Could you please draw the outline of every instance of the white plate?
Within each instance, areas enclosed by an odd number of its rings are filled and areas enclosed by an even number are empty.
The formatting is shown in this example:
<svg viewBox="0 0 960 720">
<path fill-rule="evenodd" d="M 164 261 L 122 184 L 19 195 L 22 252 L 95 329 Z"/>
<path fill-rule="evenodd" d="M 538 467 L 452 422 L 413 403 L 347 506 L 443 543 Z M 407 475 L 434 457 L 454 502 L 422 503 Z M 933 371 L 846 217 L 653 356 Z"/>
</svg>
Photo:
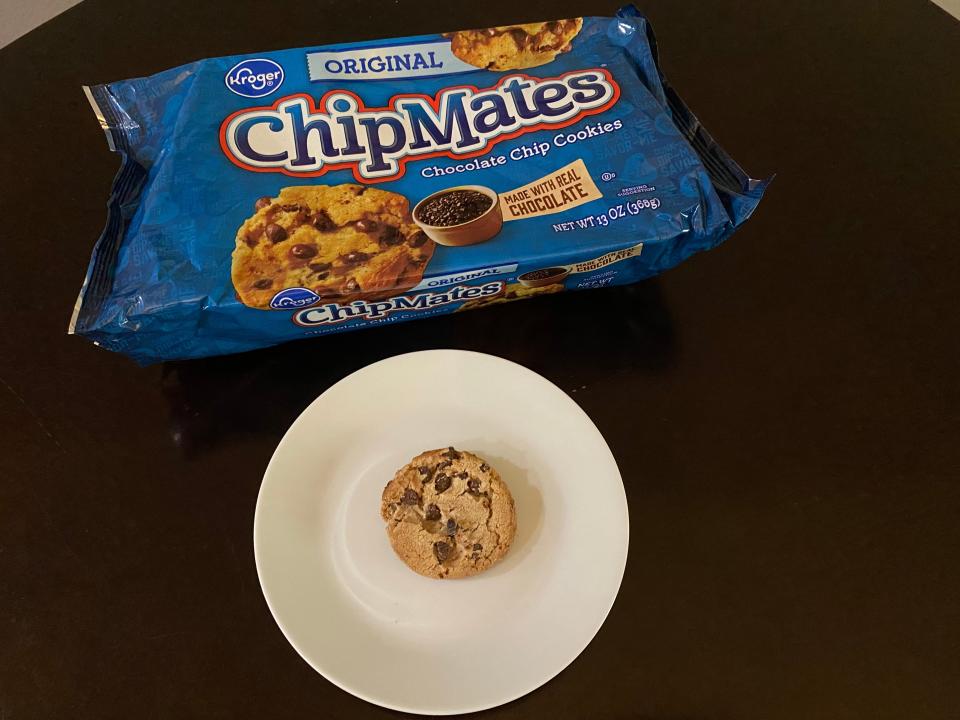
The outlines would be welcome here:
<svg viewBox="0 0 960 720">
<path fill-rule="evenodd" d="M 254 520 L 254 548 L 260 582 L 269 607 L 286 638 L 311 666 L 339 687 L 363 699 L 391 709 L 427 714 L 453 714 L 487 709 L 520 697 L 545 683 L 571 663 L 596 634 L 614 602 L 624 571 L 628 546 L 628 513 L 624 490 L 614 458 L 592 421 L 563 391 L 532 371 L 503 359 L 471 352 L 440 350 L 400 355 L 361 369 L 327 390 L 302 413 L 282 439 L 264 475 Z M 519 530 L 508 556 L 486 573 L 460 580 L 427 579 L 412 572 L 392 553 L 379 512 L 381 490 L 397 469 L 423 450 L 451 445 L 476 452 L 499 470 L 515 498 Z"/>
</svg>

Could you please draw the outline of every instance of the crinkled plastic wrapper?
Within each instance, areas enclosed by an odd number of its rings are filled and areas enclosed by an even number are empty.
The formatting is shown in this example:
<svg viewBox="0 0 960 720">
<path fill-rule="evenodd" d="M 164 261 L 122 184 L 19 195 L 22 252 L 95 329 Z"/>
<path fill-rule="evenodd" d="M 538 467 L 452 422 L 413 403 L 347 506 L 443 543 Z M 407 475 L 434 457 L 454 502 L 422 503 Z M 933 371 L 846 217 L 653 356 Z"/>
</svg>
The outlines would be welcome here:
<svg viewBox="0 0 960 720">
<path fill-rule="evenodd" d="M 69 330 L 143 363 L 244 351 L 299 338 L 427 317 L 564 291 L 633 283 L 661 272 L 724 241 L 756 208 L 767 182 L 750 179 L 712 139 L 660 74 L 654 38 L 646 20 L 630 6 L 612 18 L 590 17 L 202 60 L 151 76 L 84 88 L 111 146 L 123 159 L 109 199 L 107 224 L 95 247 Z"/>
</svg>

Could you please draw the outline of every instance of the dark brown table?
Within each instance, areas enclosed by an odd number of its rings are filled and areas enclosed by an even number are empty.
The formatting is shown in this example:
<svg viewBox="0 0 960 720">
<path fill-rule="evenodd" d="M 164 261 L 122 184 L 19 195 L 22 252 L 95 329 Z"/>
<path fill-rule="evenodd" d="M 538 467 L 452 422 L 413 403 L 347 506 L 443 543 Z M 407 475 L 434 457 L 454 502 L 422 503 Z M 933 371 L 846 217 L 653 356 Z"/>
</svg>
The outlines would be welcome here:
<svg viewBox="0 0 960 720">
<path fill-rule="evenodd" d="M 754 176 L 779 173 L 754 218 L 726 245 L 640 286 L 568 295 L 214 359 L 143 368 L 64 333 L 116 168 L 79 85 L 153 73 L 204 56 L 612 11 L 614 3 L 557 2 L 237 3 L 179 0 L 160 3 L 87 1 L 0 51 L 0 196 L 4 258 L 0 302 L 0 718 L 370 718 L 397 715 L 350 697 L 310 669 L 284 640 L 260 595 L 252 552 L 252 514 L 263 469 L 285 428 L 311 400 L 340 377 L 382 357 L 422 348 L 465 347 L 518 360 L 565 388 L 603 431 L 622 469 L 631 515 L 631 553 L 620 595 L 604 627 L 580 658 L 544 688 L 488 715 L 501 718 L 796 719 L 952 718 L 960 711 L 960 195 L 960 24 L 923 0 L 782 2 L 698 0 L 643 3 L 657 30 L 667 75 L 717 138 Z"/>
</svg>

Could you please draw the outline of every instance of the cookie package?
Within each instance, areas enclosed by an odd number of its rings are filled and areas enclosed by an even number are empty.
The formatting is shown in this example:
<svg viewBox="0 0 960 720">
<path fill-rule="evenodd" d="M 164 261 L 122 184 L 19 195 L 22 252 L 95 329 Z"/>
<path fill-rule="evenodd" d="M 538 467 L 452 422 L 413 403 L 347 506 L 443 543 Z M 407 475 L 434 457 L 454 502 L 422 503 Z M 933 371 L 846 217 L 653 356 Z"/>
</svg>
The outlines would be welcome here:
<svg viewBox="0 0 960 720">
<path fill-rule="evenodd" d="M 630 5 L 611 18 L 590 17 L 202 60 L 148 77 L 83 88 L 111 146 L 123 158 L 108 204 L 107 224 L 96 245 L 68 330 L 105 347 L 144 363 L 238 352 L 300 338 L 408 320 L 558 292 L 632 283 L 669 269 L 693 254 L 720 244 L 754 211 L 768 181 L 751 179 L 713 140 L 664 79 L 659 68 L 655 41 L 647 20 Z"/>
</svg>

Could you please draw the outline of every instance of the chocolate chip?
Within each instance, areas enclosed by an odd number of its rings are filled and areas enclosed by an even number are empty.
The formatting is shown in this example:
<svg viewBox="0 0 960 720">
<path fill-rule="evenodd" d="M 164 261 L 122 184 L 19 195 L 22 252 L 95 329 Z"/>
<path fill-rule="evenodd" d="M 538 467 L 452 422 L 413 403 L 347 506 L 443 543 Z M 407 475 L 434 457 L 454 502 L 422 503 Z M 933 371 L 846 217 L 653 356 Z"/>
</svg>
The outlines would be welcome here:
<svg viewBox="0 0 960 720">
<path fill-rule="evenodd" d="M 278 243 L 286 239 L 288 235 L 285 229 L 276 223 L 269 223 L 265 229 L 265 233 L 270 241 L 274 243 Z"/>
<path fill-rule="evenodd" d="M 329 275 L 329 272 L 319 272 L 317 275 L 316 279 L 319 281 L 325 280 Z"/>
<path fill-rule="evenodd" d="M 342 257 L 343 262 L 347 264 L 355 264 L 369 260 L 370 255 L 366 253 L 358 251 L 353 251 Z"/>
<path fill-rule="evenodd" d="M 416 505 L 420 503 L 421 499 L 420 495 L 415 491 L 409 488 L 404 490 L 402 497 L 402 503 L 406 505 Z"/>
<path fill-rule="evenodd" d="M 532 42 L 531 36 L 523 30 L 519 28 L 515 28 L 508 31 L 513 38 L 519 48 L 523 49 Z"/>
<path fill-rule="evenodd" d="M 485 463 L 481 463 L 480 468 L 481 472 L 487 472 L 491 469 L 489 465 Z"/>
<path fill-rule="evenodd" d="M 448 536 L 454 536 L 458 528 L 456 521 L 452 518 L 448 518 L 444 531 L 444 534 Z"/>
<path fill-rule="evenodd" d="M 317 230 L 324 231 L 328 231 L 335 228 L 335 224 L 329 216 L 323 209 L 313 215 L 312 220 L 312 224 Z"/>
<path fill-rule="evenodd" d="M 300 204 L 285 204 L 281 206 L 282 210 L 290 212 L 299 211 L 300 209 Z"/>
<path fill-rule="evenodd" d="M 472 549 L 475 551 L 481 551 L 482 549 L 482 544 L 478 543 L 474 543 L 476 544 L 473 544 Z"/>
<path fill-rule="evenodd" d="M 451 459 L 452 460 L 460 459 L 461 455 L 459 452 L 458 453 L 452 445 L 443 453 L 443 456 Z"/>
<path fill-rule="evenodd" d="M 308 265 L 308 267 L 313 271 L 319 273 L 323 273 L 331 269 L 331 263 L 327 262 L 315 262 Z"/>
<path fill-rule="evenodd" d="M 410 238 L 409 242 L 412 247 L 419 247 L 423 245 L 428 239 L 427 235 L 422 231 L 418 231 Z"/>
<path fill-rule="evenodd" d="M 259 232 L 247 232 L 244 238 L 246 244 L 250 247 L 254 247 L 258 244 L 258 239 L 261 233 Z"/>
<path fill-rule="evenodd" d="M 458 189 L 442 192 L 432 196 L 423 202 L 416 211 L 416 219 L 428 225 L 438 227 L 446 227 L 463 224 L 479 217 L 489 210 L 495 201 L 486 193 L 468 189 Z"/>
<path fill-rule="evenodd" d="M 437 476 L 434 482 L 434 486 L 437 493 L 442 493 L 448 489 L 451 485 L 452 481 L 450 477 L 440 472 Z"/>
<path fill-rule="evenodd" d="M 355 279 L 351 278 L 344 285 L 344 292 L 350 293 L 358 291 L 360 287 L 358 283 Z"/>
<path fill-rule="evenodd" d="M 371 232 L 377 229 L 379 225 L 375 220 L 367 219 L 361 219 L 355 222 L 355 226 L 359 231 L 364 232 Z"/>
<path fill-rule="evenodd" d="M 467 479 L 468 475 L 469 474 L 465 471 L 462 472 L 457 476 L 461 479 Z"/>
<path fill-rule="evenodd" d="M 425 519 L 429 521 L 436 521 L 440 520 L 441 516 L 441 512 L 439 508 L 436 504 L 431 504 L 426 507 L 425 513 Z"/>
<path fill-rule="evenodd" d="M 429 475 L 430 473 L 430 468 L 427 466 L 419 466 L 417 469 L 420 475 L 425 476 Z"/>
<path fill-rule="evenodd" d="M 480 488 L 480 481 L 476 479 L 470 479 L 467 483 L 468 491 L 472 494 L 479 494 Z"/>
<path fill-rule="evenodd" d="M 292 257 L 299 259 L 308 259 L 315 256 L 318 251 L 316 246 L 307 244 L 296 244 L 291 247 L 289 252 Z"/>
<path fill-rule="evenodd" d="M 442 563 L 452 555 L 453 550 L 453 546 L 447 542 L 439 541 L 433 544 L 434 553 L 438 561 Z"/>
<path fill-rule="evenodd" d="M 255 210 L 259 211 L 260 210 L 270 205 L 273 200 L 269 197 L 265 196 L 257 199 L 255 203 Z"/>
<path fill-rule="evenodd" d="M 442 469 L 452 465 L 452 460 L 444 460 L 446 461 L 442 461 L 437 465 L 437 469 Z"/>
<path fill-rule="evenodd" d="M 266 289 L 271 287 L 273 281 L 268 278 L 261 278 L 253 283 L 253 287 L 257 289 Z"/>
<path fill-rule="evenodd" d="M 398 228 L 394 226 L 386 225 L 380 235 L 379 241 L 383 244 L 389 246 L 393 246 L 403 242 L 403 237 Z"/>
</svg>

